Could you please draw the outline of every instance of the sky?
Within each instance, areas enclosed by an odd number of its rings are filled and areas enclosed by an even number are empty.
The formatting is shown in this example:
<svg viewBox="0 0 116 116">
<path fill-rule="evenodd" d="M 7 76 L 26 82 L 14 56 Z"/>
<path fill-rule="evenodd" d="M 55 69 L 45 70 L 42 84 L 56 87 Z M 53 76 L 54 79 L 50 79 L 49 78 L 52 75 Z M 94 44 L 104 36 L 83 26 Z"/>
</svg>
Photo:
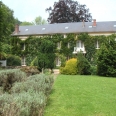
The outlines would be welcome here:
<svg viewBox="0 0 116 116">
<path fill-rule="evenodd" d="M 49 6 L 53 7 L 54 3 L 54 2 L 58 2 L 60 0 L 0 0 L 1 1 L 11 9 L 14 11 L 14 17 L 19 19 L 21 21 L 29 21 L 29 22 L 33 21 L 36 17 L 40 16 L 44 19 L 47 20 L 48 16 L 49 16 L 48 12 L 45 11 L 45 9 L 51 7 Z M 77 1 L 81 4 L 85 4 L 89 10 L 89 11 L 92 15 L 92 18 L 99 22 L 102 21 L 116 21 L 116 0 L 75 0 L 73 1 Z"/>
</svg>

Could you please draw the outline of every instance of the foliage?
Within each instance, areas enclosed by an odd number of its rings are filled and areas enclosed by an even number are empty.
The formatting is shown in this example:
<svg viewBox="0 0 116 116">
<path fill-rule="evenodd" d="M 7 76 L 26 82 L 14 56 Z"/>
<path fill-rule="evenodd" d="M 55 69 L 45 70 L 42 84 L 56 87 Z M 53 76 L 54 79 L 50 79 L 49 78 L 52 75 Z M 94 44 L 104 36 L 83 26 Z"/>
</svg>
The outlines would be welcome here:
<svg viewBox="0 0 116 116">
<path fill-rule="evenodd" d="M 34 21 L 30 22 L 24 21 L 20 23 L 21 26 L 32 25 L 40 25 L 47 24 L 47 22 L 44 18 L 43 20 L 41 16 L 39 16 L 35 18 Z"/>
<path fill-rule="evenodd" d="M 9 42 L 9 40 L 11 36 L 10 35 L 13 31 L 14 27 L 14 23 L 15 21 L 13 15 L 13 11 L 8 7 L 1 1 L 0 2 L 0 54 L 5 54 L 5 52 L 3 48 L 4 43 L 5 44 L 8 44 Z"/>
<path fill-rule="evenodd" d="M 40 46 L 40 50 L 38 54 L 38 67 L 41 72 L 42 70 L 43 69 L 48 68 L 53 69 L 54 65 L 55 56 L 54 49 L 54 43 L 51 41 L 46 39 L 42 39 L 41 42 Z"/>
<path fill-rule="evenodd" d="M 82 5 L 77 2 L 78 1 L 68 0 L 59 0 L 59 1 L 54 3 L 53 8 L 52 10 L 52 7 L 47 8 L 47 9 L 45 10 L 49 12 L 49 16 L 48 21 L 50 23 L 59 23 L 74 22 L 83 22 L 81 21 L 85 20 L 85 22 L 90 22 L 92 19 L 92 17 L 90 13 L 89 14 L 89 10 L 90 9 L 86 8 L 86 5 Z"/>
<path fill-rule="evenodd" d="M 65 67 L 61 67 L 60 69 L 60 73 L 63 74 L 72 75 L 76 75 L 78 73 L 77 66 L 77 59 L 73 58 L 69 60 L 66 62 L 66 63 Z"/>
<path fill-rule="evenodd" d="M 7 44 L 8 43 L 3 43 L 2 46 L 2 51 L 7 54 L 10 54 L 11 52 L 11 47 L 12 49 L 11 45 Z"/>
<path fill-rule="evenodd" d="M 77 64 L 78 74 L 83 75 L 90 75 L 91 74 L 90 70 L 91 68 L 90 64 L 82 53 L 80 53 L 80 55 L 79 53 L 77 57 L 78 63 Z"/>
<path fill-rule="evenodd" d="M 38 18 L 37 16 L 33 22 L 34 25 L 42 25 L 47 23 L 47 22 L 44 18 L 43 20 L 41 16 L 38 16 Z"/>
<path fill-rule="evenodd" d="M 52 63 L 54 63 L 54 64 L 50 64 L 52 68 L 56 64 L 53 62 L 52 61 L 54 61 L 54 53 L 52 58 L 51 53 L 44 49 L 45 44 L 43 41 L 43 46 L 42 43 L 42 41 L 50 40 L 49 41 L 54 44 L 54 48 L 53 48 L 55 55 L 61 59 L 61 66 L 63 66 L 64 68 L 65 62 L 65 61 L 69 59 L 70 58 L 76 57 L 77 56 L 73 54 L 74 47 L 76 46 L 76 41 L 81 40 L 84 44 L 86 52 L 85 57 L 89 62 L 91 65 L 91 67 L 93 67 L 97 65 L 97 55 L 99 51 L 99 49 L 96 49 L 96 44 L 98 40 L 99 46 L 100 48 L 102 44 L 105 43 L 105 40 L 108 39 L 116 38 L 116 35 L 114 34 L 110 36 L 102 36 L 104 35 L 98 36 L 91 36 L 86 33 L 81 33 L 79 34 L 68 34 L 64 37 L 62 34 L 46 35 L 48 36 L 38 37 L 34 37 L 30 36 L 30 37 L 23 41 L 22 42 L 19 38 L 15 38 L 15 37 L 11 39 L 11 46 L 12 44 L 11 50 L 12 54 L 20 56 L 25 56 L 26 58 L 26 65 L 37 66 L 38 66 L 38 59 L 40 63 L 39 65 L 39 69 L 42 70 L 42 67 L 49 67 L 45 64 L 44 66 L 45 61 L 46 63 L 50 63 L 48 59 L 50 59 Z M 57 47 L 57 43 L 59 42 L 61 43 L 61 47 L 59 50 Z M 25 50 L 22 49 L 24 45 L 25 43 Z M 46 55 L 49 55 L 47 56 L 46 58 Z M 48 56 L 50 57 L 48 58 L 47 58 Z M 41 44 L 42 46 L 41 48 Z M 50 54 L 48 54 L 49 52 Z M 40 52 L 41 51 L 43 52 Z M 91 70 L 92 72 L 92 69 Z"/>
<path fill-rule="evenodd" d="M 91 65 L 91 70 L 90 68 L 91 75 L 97 75 L 97 65 Z"/>
<path fill-rule="evenodd" d="M 31 63 L 31 66 L 38 66 L 38 58 L 36 56 Z"/>
<path fill-rule="evenodd" d="M 20 82 L 25 80 L 26 76 L 26 74 L 18 69 L 13 69 L 15 70 L 4 70 L 0 71 L 0 86 L 2 86 L 4 91 L 9 91 L 15 82 Z"/>
<path fill-rule="evenodd" d="M 40 73 L 38 69 L 36 68 L 38 67 L 32 66 L 24 66 L 26 67 L 21 67 L 21 69 L 19 69 L 27 74 L 27 76 L 38 74 Z"/>
<path fill-rule="evenodd" d="M 19 24 L 23 23 L 17 19 L 19 18 L 15 18 L 15 24 L 21 25 Z"/>
<path fill-rule="evenodd" d="M 8 55 L 7 58 L 7 66 L 21 66 L 21 61 L 20 57 L 13 55 Z"/>
<path fill-rule="evenodd" d="M 0 87 L 0 115 L 5 116 L 10 116 L 8 115 L 15 116 L 42 116 L 43 114 L 44 108 L 46 105 L 46 101 L 47 103 L 48 96 L 51 90 L 53 82 L 53 79 L 51 75 L 44 75 L 42 74 L 38 75 L 34 75 L 27 78 L 24 77 L 26 77 L 25 73 L 19 70 L 8 70 L 4 71 L 1 71 L 0 74 L 0 82 L 3 84 L 2 80 L 4 79 L 4 82 L 6 82 L 5 79 L 9 80 L 10 78 L 11 82 L 13 82 L 9 92 L 10 92 L 10 94 L 6 93 L 8 92 L 4 93 L 1 91 L 5 90 Z M 19 76 L 19 73 L 21 78 L 17 77 Z M 12 80 L 11 78 L 12 76 Z"/>
<path fill-rule="evenodd" d="M 8 7 L 1 1 L 0 2 L 0 28 L 1 32 L 0 30 L 0 36 L 1 42 L 6 41 L 4 40 L 8 41 L 8 37 L 13 31 L 14 27 L 14 23 L 15 21 L 13 15 L 13 11 Z"/>
<path fill-rule="evenodd" d="M 116 79 L 112 78 L 108 78 L 104 77 L 89 75 L 58 75 L 57 79 L 56 79 L 54 84 L 52 93 L 50 95 L 50 100 L 44 112 L 44 116 L 115 116 L 116 112 Z"/>
<path fill-rule="evenodd" d="M 31 25 L 35 25 L 31 22 L 24 21 L 19 24 L 22 26 Z"/>
<path fill-rule="evenodd" d="M 97 71 L 98 75 L 102 76 L 106 76 L 111 77 L 109 76 L 116 77 L 116 43 L 115 38 L 109 39 L 111 40 L 107 39 L 105 43 L 104 43 L 100 49 L 98 56 Z"/>
<path fill-rule="evenodd" d="M 0 60 L 2 60 L 6 59 L 6 55 L 7 56 L 4 52 L 0 52 Z"/>
</svg>

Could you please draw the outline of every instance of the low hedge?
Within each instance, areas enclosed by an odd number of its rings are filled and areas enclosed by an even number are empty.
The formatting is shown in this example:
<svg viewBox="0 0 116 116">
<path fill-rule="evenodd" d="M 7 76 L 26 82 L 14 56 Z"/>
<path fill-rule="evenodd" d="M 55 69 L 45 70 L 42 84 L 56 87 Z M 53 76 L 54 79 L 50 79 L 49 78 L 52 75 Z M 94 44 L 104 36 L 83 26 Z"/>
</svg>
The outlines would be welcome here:
<svg viewBox="0 0 116 116">
<path fill-rule="evenodd" d="M 21 69 L 11 69 L 7 70 L 1 70 L 0 73 L 0 87 L 3 87 L 3 90 L 8 92 L 11 88 L 15 82 L 20 82 L 25 81 L 26 77 L 26 74 L 23 72 L 19 70 Z"/>
<path fill-rule="evenodd" d="M 39 74 L 34 75 L 30 76 L 27 78 L 25 73 L 19 70 L 15 70 L 17 69 L 13 70 L 6 70 L 6 74 L 5 71 L 0 71 L 0 82 L 7 82 L 8 78 L 9 79 L 11 79 L 12 84 L 12 85 L 7 93 L 7 90 L 4 94 L 4 85 L 3 87 L 1 83 L 0 92 L 0 116 L 42 116 L 43 114 L 44 108 L 46 105 L 46 101 L 47 103 L 48 96 L 51 90 L 53 82 L 53 78 L 51 75 Z M 11 74 L 15 74 L 12 76 L 12 80 L 10 75 Z M 19 75 L 20 73 L 20 77 Z M 1 76 L 2 74 L 2 78 Z M 9 93 L 10 91 L 10 95 Z M 16 81 L 13 81 L 14 80 Z"/>
</svg>

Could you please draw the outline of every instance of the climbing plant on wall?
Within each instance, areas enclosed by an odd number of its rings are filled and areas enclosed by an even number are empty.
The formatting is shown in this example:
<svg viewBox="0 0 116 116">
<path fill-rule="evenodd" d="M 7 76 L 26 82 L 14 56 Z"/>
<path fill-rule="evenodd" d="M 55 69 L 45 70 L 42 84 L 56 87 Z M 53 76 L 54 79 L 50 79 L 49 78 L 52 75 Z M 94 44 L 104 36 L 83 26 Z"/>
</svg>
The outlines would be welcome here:
<svg viewBox="0 0 116 116">
<path fill-rule="evenodd" d="M 26 64 L 29 65 L 30 65 L 32 61 L 36 58 L 40 50 L 41 40 L 46 39 L 44 40 L 48 40 L 54 43 L 54 49 L 55 55 L 61 58 L 61 61 L 63 58 L 63 61 L 67 59 L 67 57 L 71 57 L 70 58 L 74 57 L 73 51 L 75 46 L 76 46 L 76 41 L 81 40 L 84 44 L 86 52 L 85 56 L 90 63 L 96 65 L 97 53 L 99 50 L 100 49 L 96 49 L 96 44 L 98 40 L 99 46 L 100 47 L 106 40 L 106 39 L 110 40 L 112 38 L 116 38 L 116 34 L 111 35 L 106 37 L 107 36 L 100 35 L 102 36 L 91 36 L 86 33 L 81 33 L 79 34 L 67 34 L 64 39 L 64 35 L 63 34 L 59 34 L 49 35 L 37 37 L 31 36 L 27 38 L 28 39 L 22 41 L 22 40 L 17 37 L 13 37 L 11 40 L 12 49 L 11 47 L 12 54 L 17 55 L 21 57 L 22 56 L 26 56 Z M 61 43 L 61 47 L 59 50 L 57 47 L 57 43 L 59 42 Z M 25 44 L 25 49 L 23 49 L 23 47 Z"/>
</svg>

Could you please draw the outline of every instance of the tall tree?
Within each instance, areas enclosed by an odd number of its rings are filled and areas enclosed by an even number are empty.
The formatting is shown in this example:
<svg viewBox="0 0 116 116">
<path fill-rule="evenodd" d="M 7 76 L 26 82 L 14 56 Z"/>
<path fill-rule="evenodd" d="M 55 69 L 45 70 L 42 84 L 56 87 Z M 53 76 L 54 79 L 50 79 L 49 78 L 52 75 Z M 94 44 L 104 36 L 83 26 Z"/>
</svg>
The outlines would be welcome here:
<svg viewBox="0 0 116 116">
<path fill-rule="evenodd" d="M 33 23 L 36 25 L 40 25 L 48 23 L 47 22 L 44 18 L 43 20 L 41 16 L 37 16 L 39 17 L 36 17 Z"/>
<path fill-rule="evenodd" d="M 52 70 L 54 67 L 55 54 L 54 47 L 55 47 L 53 42 L 51 40 L 44 38 L 45 39 L 41 39 L 40 49 L 38 55 L 38 67 L 41 72 L 43 70 L 41 69 L 50 68 Z"/>
<path fill-rule="evenodd" d="M 15 24 L 16 24 L 20 25 L 22 22 L 18 20 L 20 19 L 16 18 L 15 19 Z"/>
<path fill-rule="evenodd" d="M 22 21 L 24 22 L 20 23 L 21 26 L 32 25 L 34 25 L 33 22 Z"/>
<path fill-rule="evenodd" d="M 35 18 L 34 21 L 30 22 L 24 21 L 20 24 L 21 26 L 32 25 L 42 25 L 47 23 L 47 22 L 44 18 L 43 20 L 41 16 L 39 16 Z"/>
<path fill-rule="evenodd" d="M 15 19 L 13 16 L 13 11 L 8 7 L 0 1 L 0 8 L 1 6 L 0 11 L 0 38 L 4 39 L 4 38 L 8 36 L 12 33 L 14 29 Z"/>
<path fill-rule="evenodd" d="M 15 19 L 13 16 L 13 11 L 8 7 L 1 1 L 0 2 L 0 58 L 2 58 L 2 54 L 5 54 L 2 52 L 4 52 L 2 48 L 4 47 L 1 47 L 5 44 L 3 43 L 8 43 L 9 41 L 10 36 L 14 29 Z"/>
<path fill-rule="evenodd" d="M 89 14 L 89 10 L 90 9 L 86 8 L 86 5 L 82 5 L 77 2 L 78 1 L 68 0 L 59 0 L 59 1 L 54 3 L 53 8 L 52 10 L 52 7 L 47 8 L 46 11 L 50 12 L 49 13 L 48 22 L 51 23 L 59 23 L 74 22 L 80 22 L 84 20 L 86 22 L 90 22 L 92 19 L 92 17 L 90 13 Z"/>
<path fill-rule="evenodd" d="M 105 43 L 101 46 L 98 54 L 97 67 L 97 71 L 98 75 L 102 76 L 115 77 L 116 77 L 116 40 L 114 39 L 116 36 L 114 35 L 112 35 L 112 39 L 111 37 L 109 41 L 109 38 L 107 39 Z"/>
</svg>

